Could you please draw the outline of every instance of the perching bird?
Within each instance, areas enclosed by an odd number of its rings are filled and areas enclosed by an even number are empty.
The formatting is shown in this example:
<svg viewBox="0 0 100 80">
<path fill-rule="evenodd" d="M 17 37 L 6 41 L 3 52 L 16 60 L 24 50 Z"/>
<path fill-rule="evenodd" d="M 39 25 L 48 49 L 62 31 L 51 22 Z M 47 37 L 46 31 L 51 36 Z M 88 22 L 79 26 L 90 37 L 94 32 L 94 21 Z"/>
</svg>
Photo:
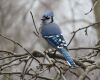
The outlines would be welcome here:
<svg viewBox="0 0 100 80">
<path fill-rule="evenodd" d="M 51 10 L 49 10 L 47 11 L 43 14 L 41 21 L 42 19 L 42 24 L 40 28 L 40 32 L 43 38 L 54 48 L 59 52 L 62 54 L 63 54 L 64 57 L 69 65 L 70 66 L 73 68 L 77 67 L 76 66 L 76 65 L 73 60 L 68 51 L 67 48 L 66 42 L 63 36 L 59 27 L 55 22 L 54 24 L 54 18 L 53 20 L 54 14 Z"/>
</svg>

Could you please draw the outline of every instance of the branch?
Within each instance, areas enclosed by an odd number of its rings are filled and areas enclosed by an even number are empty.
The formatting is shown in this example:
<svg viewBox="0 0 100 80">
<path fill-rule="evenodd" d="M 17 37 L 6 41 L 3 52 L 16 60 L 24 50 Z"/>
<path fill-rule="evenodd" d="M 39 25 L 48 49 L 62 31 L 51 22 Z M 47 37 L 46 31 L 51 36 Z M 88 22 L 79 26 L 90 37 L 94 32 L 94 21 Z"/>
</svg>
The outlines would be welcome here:
<svg viewBox="0 0 100 80">
<path fill-rule="evenodd" d="M 89 72 L 97 69 L 100 69 L 100 66 L 93 65 L 88 67 L 87 68 L 83 74 L 81 76 L 80 74 L 79 80 L 84 80 Z"/>
<path fill-rule="evenodd" d="M 68 47 L 74 38 L 77 32 L 81 30 L 86 29 L 85 32 L 87 35 L 87 29 L 90 27 L 100 23 L 100 21 L 98 22 L 97 22 L 85 27 L 77 29 L 77 30 L 72 32 L 73 34 L 73 35 L 70 40 L 67 46 Z"/>
<path fill-rule="evenodd" d="M 99 24 L 100 22 L 100 21 L 98 22 L 97 22 L 85 27 L 77 29 L 78 30 L 71 32 L 75 34 L 77 32 L 81 30 L 86 29 L 95 25 Z"/>
<path fill-rule="evenodd" d="M 68 47 L 74 38 L 75 36 L 75 32 L 67 45 L 67 47 Z"/>
<path fill-rule="evenodd" d="M 100 47 L 78 47 L 76 48 L 70 48 L 67 50 L 100 50 Z"/>
<path fill-rule="evenodd" d="M 85 15 L 89 14 L 92 10 L 93 12 L 93 10 L 97 4 L 98 2 L 98 0 L 95 0 L 93 4 L 93 6 L 90 10 L 89 12 L 85 13 Z"/>
<path fill-rule="evenodd" d="M 12 54 L 10 55 L 14 55 L 14 53 L 9 51 L 1 50 L 0 49 L 0 54 L 2 52 L 9 55 Z"/>
<path fill-rule="evenodd" d="M 38 59 L 37 59 L 25 48 L 20 44 L 17 42 L 11 39 L 4 36 L 5 35 L 0 34 L 0 36 L 16 44 L 26 51 L 27 53 L 28 54 L 34 58 L 38 63 L 40 63 Z"/>
<path fill-rule="evenodd" d="M 30 73 L 25 73 L 25 75 L 29 75 L 30 76 L 39 78 L 45 80 L 52 80 L 52 79 L 45 77 L 34 74 Z M 0 75 L 7 75 L 5 74 L 14 75 L 21 75 L 23 73 L 19 72 L 3 72 L 1 73 L 0 71 Z"/>
<path fill-rule="evenodd" d="M 0 68 L 4 66 L 8 65 L 15 61 L 25 58 L 26 58 L 26 56 L 22 56 L 22 57 L 17 58 L 7 63 L 0 65 Z"/>
<path fill-rule="evenodd" d="M 47 55 L 51 58 L 53 58 L 65 60 L 66 59 L 62 56 L 64 55 L 59 54 L 55 54 L 55 57 L 53 53 L 48 52 Z M 86 69 L 86 67 L 81 61 L 74 59 L 75 63 L 83 69 Z M 42 52 L 35 51 L 31 54 L 33 54 L 33 56 L 37 57 L 41 58 L 39 57 L 43 57 L 45 56 L 40 53 Z"/>
<path fill-rule="evenodd" d="M 30 10 L 30 13 L 32 17 L 32 19 L 36 32 L 33 33 L 38 37 L 39 37 L 39 33 L 36 26 L 34 18 L 32 12 Z"/>
<path fill-rule="evenodd" d="M 88 62 L 88 63 L 91 63 L 91 64 L 94 63 L 95 61 L 93 61 L 89 59 L 83 59 L 83 58 L 80 58 L 79 60 L 74 59 L 75 63 L 80 66 L 81 68 L 85 69 L 86 67 L 82 62 Z M 49 52 L 47 54 L 50 58 L 62 59 L 62 60 L 65 60 L 65 58 L 61 54 L 57 54 L 54 56 L 54 54 Z M 23 57 L 23 56 L 28 56 L 28 54 L 26 53 L 25 54 L 18 54 L 16 55 L 12 53 L 13 55 L 12 56 L 8 56 L 8 57 L 0 58 L 0 60 L 7 59 L 7 58 L 12 58 L 12 57 Z M 93 47 L 89 48 L 87 47 L 86 49 L 85 47 L 79 47 L 79 48 L 70 48 L 69 50 L 81 50 L 81 49 L 87 50 L 87 49 L 99 50 L 99 47 L 95 47 L 93 48 Z M 33 57 L 34 56 L 34 57 L 39 57 L 40 59 L 41 57 L 45 57 L 43 54 L 41 54 L 41 52 L 35 51 L 33 53 L 31 53 Z M 8 52 L 9 53 L 8 51 L 4 51 L 5 52 L 7 53 Z M 3 52 L 3 51 L 0 51 Z M 11 52 L 10 52 L 11 53 Z"/>
</svg>

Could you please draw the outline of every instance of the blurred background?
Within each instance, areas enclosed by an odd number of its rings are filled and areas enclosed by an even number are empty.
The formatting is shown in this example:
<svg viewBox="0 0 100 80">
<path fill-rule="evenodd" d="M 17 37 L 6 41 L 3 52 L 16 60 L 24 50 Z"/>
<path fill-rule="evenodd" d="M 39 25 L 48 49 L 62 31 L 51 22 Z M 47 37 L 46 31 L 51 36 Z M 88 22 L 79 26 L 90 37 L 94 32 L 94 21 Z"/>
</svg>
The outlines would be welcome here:
<svg viewBox="0 0 100 80">
<path fill-rule="evenodd" d="M 74 31 L 80 28 L 85 27 L 93 23 L 98 22 L 100 21 L 100 0 L 0 0 L 0 33 L 13 40 L 16 41 L 22 45 L 30 52 L 34 51 L 36 49 L 39 51 L 41 51 L 42 46 L 38 45 L 39 41 L 38 41 L 36 36 L 33 33 L 35 30 L 30 13 L 30 11 L 32 11 L 35 21 L 37 28 L 38 29 L 39 29 L 41 22 L 41 17 L 45 10 L 49 10 L 48 9 L 53 11 L 55 16 L 54 18 L 55 22 L 59 25 L 63 33 L 67 43 L 69 42 L 73 34 L 71 33 Z M 100 37 L 100 22 L 99 24 L 88 28 L 87 31 L 87 35 L 85 34 L 85 30 L 78 31 L 74 38 L 70 45 L 69 44 L 68 48 L 87 47 L 95 47 Z M 0 50 L 3 50 L 12 51 L 19 54 L 21 53 L 25 53 L 26 52 L 15 44 L 1 37 L 0 38 Z M 92 50 L 83 50 L 73 51 L 71 50 L 70 52 L 73 57 L 76 58 L 86 55 L 88 53 L 92 52 Z M 100 70 L 96 70 L 90 74 L 88 75 L 91 75 L 91 80 L 100 80 Z M 77 78 L 74 78 L 69 72 L 67 73 L 66 74 L 66 78 L 69 80 L 77 80 Z M 0 76 L 1 79 L 0 80 L 19 80 L 17 79 L 9 78 L 9 79 L 6 77 Z M 20 71 L 22 67 L 17 68 L 19 69 L 11 68 L 7 70 L 9 71 Z M 46 73 L 47 76 L 51 76 L 56 73 L 52 72 L 53 73 L 49 74 Z M 100 57 L 100 56 L 98 56 L 94 59 L 99 59 Z M 1 61 L 0 63 L 3 63 L 7 61 L 5 60 L 6 61 Z M 0 54 L 0 56 L 4 56 L 4 54 Z"/>
</svg>

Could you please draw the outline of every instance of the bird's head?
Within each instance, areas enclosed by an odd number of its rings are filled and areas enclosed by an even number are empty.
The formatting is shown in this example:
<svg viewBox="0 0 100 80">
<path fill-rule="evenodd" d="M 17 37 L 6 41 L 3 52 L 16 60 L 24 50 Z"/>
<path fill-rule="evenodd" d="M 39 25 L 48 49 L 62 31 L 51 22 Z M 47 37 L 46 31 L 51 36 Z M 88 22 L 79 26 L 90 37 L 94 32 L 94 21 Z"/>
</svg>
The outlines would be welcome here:
<svg viewBox="0 0 100 80">
<path fill-rule="evenodd" d="M 53 21 L 54 14 L 53 11 L 49 10 L 47 12 L 46 10 L 42 16 L 42 20 L 41 18 L 42 22 L 48 23 L 52 23 Z"/>
</svg>

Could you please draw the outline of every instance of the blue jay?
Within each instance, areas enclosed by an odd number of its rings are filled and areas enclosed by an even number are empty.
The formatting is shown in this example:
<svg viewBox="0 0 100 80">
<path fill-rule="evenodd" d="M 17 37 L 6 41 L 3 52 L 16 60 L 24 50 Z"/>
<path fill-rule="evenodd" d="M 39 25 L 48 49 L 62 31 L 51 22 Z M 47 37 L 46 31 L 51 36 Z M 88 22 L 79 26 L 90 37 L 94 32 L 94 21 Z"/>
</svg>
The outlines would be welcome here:
<svg viewBox="0 0 100 80">
<path fill-rule="evenodd" d="M 42 24 L 40 28 L 40 32 L 43 38 L 54 48 L 59 52 L 62 54 L 63 54 L 64 57 L 69 65 L 70 66 L 73 68 L 77 67 L 76 66 L 76 65 L 73 60 L 68 51 L 67 48 L 66 42 L 64 38 L 58 25 L 54 23 L 54 18 L 53 20 L 54 14 L 52 11 L 49 10 L 47 11 L 43 14 L 41 21 L 42 19 Z"/>
</svg>

